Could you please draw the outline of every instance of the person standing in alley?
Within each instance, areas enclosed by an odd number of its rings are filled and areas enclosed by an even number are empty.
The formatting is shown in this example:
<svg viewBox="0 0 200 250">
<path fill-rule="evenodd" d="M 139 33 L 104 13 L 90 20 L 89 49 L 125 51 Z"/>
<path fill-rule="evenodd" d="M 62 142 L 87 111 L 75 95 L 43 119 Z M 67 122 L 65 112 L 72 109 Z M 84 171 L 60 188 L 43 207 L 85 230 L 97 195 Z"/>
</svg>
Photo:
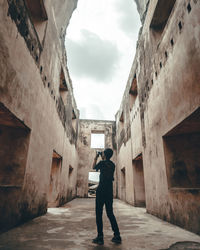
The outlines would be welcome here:
<svg viewBox="0 0 200 250">
<path fill-rule="evenodd" d="M 100 179 L 98 187 L 96 191 L 96 215 L 97 233 L 98 233 L 96 238 L 94 238 L 92 242 L 97 244 L 102 245 L 104 244 L 103 225 L 102 215 L 103 213 L 103 207 L 105 203 L 106 212 L 111 224 L 112 229 L 114 233 L 114 237 L 112 238 L 112 242 L 117 243 L 121 243 L 121 239 L 119 230 L 117 222 L 115 216 L 113 212 L 113 182 L 114 178 L 115 164 L 109 159 L 111 158 L 113 154 L 113 150 L 109 148 L 108 148 L 101 152 L 96 153 L 93 164 L 92 168 L 97 170 L 96 171 L 100 170 Z M 102 160 L 97 163 L 97 158 L 101 155 Z"/>
</svg>

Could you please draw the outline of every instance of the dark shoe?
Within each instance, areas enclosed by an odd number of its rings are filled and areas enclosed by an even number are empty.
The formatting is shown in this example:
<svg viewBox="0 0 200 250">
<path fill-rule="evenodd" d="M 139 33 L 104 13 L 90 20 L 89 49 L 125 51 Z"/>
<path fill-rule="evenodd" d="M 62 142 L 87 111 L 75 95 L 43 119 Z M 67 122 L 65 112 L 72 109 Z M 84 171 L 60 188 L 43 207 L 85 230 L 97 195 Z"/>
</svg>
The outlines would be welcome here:
<svg viewBox="0 0 200 250">
<path fill-rule="evenodd" d="M 114 236 L 111 241 L 117 244 L 120 244 L 121 242 L 122 241 L 120 236 Z"/>
<path fill-rule="evenodd" d="M 104 243 L 103 237 L 97 237 L 93 239 L 92 242 L 99 245 L 103 245 Z"/>
</svg>

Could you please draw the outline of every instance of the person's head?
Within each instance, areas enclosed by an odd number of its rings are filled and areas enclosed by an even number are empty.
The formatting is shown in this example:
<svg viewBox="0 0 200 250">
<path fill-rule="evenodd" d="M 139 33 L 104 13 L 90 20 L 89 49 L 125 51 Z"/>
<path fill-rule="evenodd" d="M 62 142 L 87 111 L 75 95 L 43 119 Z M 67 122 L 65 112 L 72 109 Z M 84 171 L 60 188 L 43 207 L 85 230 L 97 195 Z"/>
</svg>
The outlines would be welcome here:
<svg viewBox="0 0 200 250">
<path fill-rule="evenodd" d="M 103 152 L 103 154 L 106 160 L 108 160 L 112 157 L 113 153 L 113 150 L 110 148 L 106 148 Z"/>
</svg>

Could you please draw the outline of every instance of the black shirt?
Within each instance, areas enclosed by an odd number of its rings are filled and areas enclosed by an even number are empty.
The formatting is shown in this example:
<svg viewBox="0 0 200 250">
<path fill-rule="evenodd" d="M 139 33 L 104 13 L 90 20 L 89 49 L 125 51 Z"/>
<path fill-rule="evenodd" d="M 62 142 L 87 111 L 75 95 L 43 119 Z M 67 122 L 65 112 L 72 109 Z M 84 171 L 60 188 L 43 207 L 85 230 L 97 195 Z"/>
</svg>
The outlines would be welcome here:
<svg viewBox="0 0 200 250">
<path fill-rule="evenodd" d="M 104 160 L 106 161 L 101 161 L 93 168 L 97 170 L 96 171 L 100 170 L 100 179 L 98 189 L 100 190 L 107 191 L 112 189 L 112 183 L 114 179 L 115 164 L 112 161 L 108 160 Z"/>
</svg>

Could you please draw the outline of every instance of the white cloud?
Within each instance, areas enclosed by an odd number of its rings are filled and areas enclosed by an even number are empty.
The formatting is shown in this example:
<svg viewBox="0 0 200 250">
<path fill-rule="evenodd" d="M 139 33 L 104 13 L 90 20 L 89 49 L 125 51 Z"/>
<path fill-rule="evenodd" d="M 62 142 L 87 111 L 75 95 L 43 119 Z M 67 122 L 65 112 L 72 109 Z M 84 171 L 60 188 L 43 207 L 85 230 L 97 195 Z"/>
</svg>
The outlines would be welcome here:
<svg viewBox="0 0 200 250">
<path fill-rule="evenodd" d="M 70 22 L 67 32 L 66 44 L 68 60 L 68 65 L 73 84 L 75 97 L 80 113 L 81 119 L 101 119 L 114 120 L 115 116 L 120 104 L 134 57 L 136 46 L 137 36 L 140 25 L 140 21 L 139 16 L 136 11 L 136 6 L 132 0 L 82 0 L 78 2 L 78 8 L 74 13 Z"/>
<path fill-rule="evenodd" d="M 104 113 L 99 106 L 100 105 L 97 105 L 93 103 L 91 103 L 84 105 L 84 103 L 82 103 L 80 107 L 80 111 L 81 115 L 80 114 L 80 119 L 85 119 L 87 116 L 87 119 L 95 119 L 102 120 L 106 119 L 104 115 Z M 82 110 L 84 111 L 82 115 Z"/>
<path fill-rule="evenodd" d="M 118 21 L 121 28 L 123 32 L 124 32 L 132 39 L 137 39 L 138 33 L 138 29 L 141 25 L 135 2 L 132 0 L 128 0 L 124 1 L 120 0 L 116 0 L 115 5 L 116 11 L 117 11 L 119 16 Z"/>
<path fill-rule="evenodd" d="M 69 68 L 72 74 L 78 77 L 86 77 L 86 76 L 102 83 L 104 83 L 112 78 L 113 74 L 116 69 L 119 59 L 120 54 L 117 46 L 110 41 L 102 40 L 99 36 L 94 33 L 87 30 L 81 30 L 81 39 L 77 41 L 76 40 L 66 39 L 66 43 L 68 50 L 68 62 Z"/>
</svg>

